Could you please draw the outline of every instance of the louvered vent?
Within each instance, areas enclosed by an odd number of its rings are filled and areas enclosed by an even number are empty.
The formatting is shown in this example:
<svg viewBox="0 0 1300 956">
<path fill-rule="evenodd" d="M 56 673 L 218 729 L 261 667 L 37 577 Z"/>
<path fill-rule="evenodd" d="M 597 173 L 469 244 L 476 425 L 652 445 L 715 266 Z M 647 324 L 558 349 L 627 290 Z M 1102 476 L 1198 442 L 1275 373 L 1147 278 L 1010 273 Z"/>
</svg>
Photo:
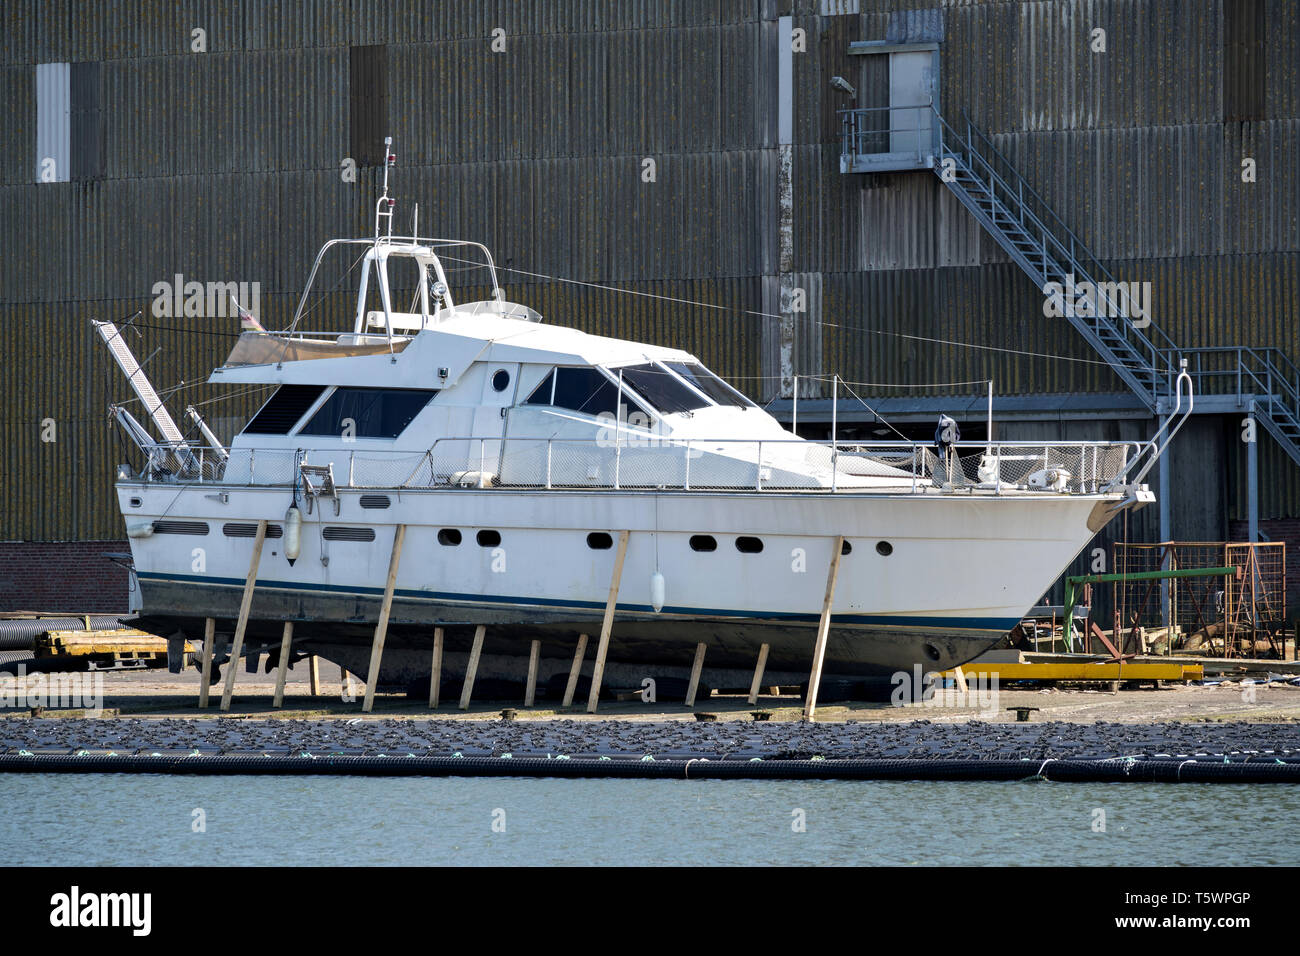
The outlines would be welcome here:
<svg viewBox="0 0 1300 956">
<path fill-rule="evenodd" d="M 210 532 L 207 522 L 176 520 L 156 520 L 153 526 L 155 534 L 206 535 Z"/>
<path fill-rule="evenodd" d="M 256 537 L 257 524 L 253 523 L 225 523 L 223 527 L 223 533 L 229 537 L 235 537 L 252 538 Z M 274 524 L 268 524 L 265 538 L 282 538 L 283 530 L 281 526 Z"/>
<path fill-rule="evenodd" d="M 375 540 L 375 531 L 370 528 L 363 528 L 328 526 L 323 529 L 323 536 L 326 540 L 335 541 L 345 541 L 368 542 Z"/>
</svg>

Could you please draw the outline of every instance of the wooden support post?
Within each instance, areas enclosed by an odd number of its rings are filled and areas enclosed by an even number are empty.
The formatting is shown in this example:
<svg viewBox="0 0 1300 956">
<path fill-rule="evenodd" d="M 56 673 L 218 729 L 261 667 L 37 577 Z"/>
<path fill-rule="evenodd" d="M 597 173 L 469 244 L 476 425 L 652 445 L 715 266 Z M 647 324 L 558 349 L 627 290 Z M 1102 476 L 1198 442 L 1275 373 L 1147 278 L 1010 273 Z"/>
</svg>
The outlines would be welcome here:
<svg viewBox="0 0 1300 956">
<path fill-rule="evenodd" d="M 831 619 L 831 611 L 843 544 L 843 536 L 837 536 L 834 541 L 823 606 L 818 628 L 813 661 L 803 715 L 805 719 L 812 720 L 814 715 Z"/>
<path fill-rule="evenodd" d="M 345 700 L 352 696 L 352 688 L 350 675 L 346 668 L 340 667 L 340 687 L 341 695 Z"/>
<path fill-rule="evenodd" d="M 209 704 L 209 694 L 215 637 L 215 619 L 206 617 L 205 622 L 204 641 L 202 653 L 201 685 L 199 693 L 198 708 L 206 708 Z"/>
<path fill-rule="evenodd" d="M 592 714 L 596 712 L 614 614 L 629 537 L 629 532 L 625 530 L 620 533 L 617 553 L 608 597 L 596 654 L 587 708 L 587 712 Z"/>
<path fill-rule="evenodd" d="M 467 710 L 471 700 L 473 685 L 481 654 L 485 631 L 485 625 L 480 625 L 476 627 L 459 703 L 459 710 Z"/>
<path fill-rule="evenodd" d="M 286 621 L 284 624 L 278 664 L 275 690 L 273 702 L 273 708 L 282 708 L 291 650 L 292 635 L 294 626 L 292 621 Z"/>
<path fill-rule="evenodd" d="M 243 642 L 255 587 L 255 583 L 268 525 L 267 520 L 263 519 L 258 522 L 248 574 L 245 585 L 226 674 L 220 710 L 225 711 L 229 710 L 239 662 L 242 652 Z"/>
<path fill-rule="evenodd" d="M 396 528 L 384 594 L 373 640 L 365 695 L 363 703 L 363 712 L 371 712 L 378 680 L 394 590 L 406 528 L 405 524 L 399 524 Z"/>
<path fill-rule="evenodd" d="M 588 635 L 580 633 L 562 703 L 562 707 L 566 708 L 572 705 L 588 640 Z"/>
<path fill-rule="evenodd" d="M 541 641 L 536 639 L 531 641 L 529 663 L 524 706 L 529 707 L 534 706 L 537 677 L 538 675 Z"/>
<path fill-rule="evenodd" d="M 319 659 L 316 655 L 312 655 L 309 660 L 309 669 L 310 693 L 313 698 L 319 695 Z"/>
<path fill-rule="evenodd" d="M 444 628 L 435 628 L 431 665 L 431 673 L 429 695 L 429 709 L 435 709 L 439 706 L 444 635 Z"/>
<path fill-rule="evenodd" d="M 750 705 L 756 705 L 761 684 L 761 682 L 770 648 L 769 644 L 765 643 L 761 645 L 747 703 Z"/>
<path fill-rule="evenodd" d="M 953 669 L 953 674 L 956 690 L 964 695 L 968 693 L 968 684 L 962 667 L 959 666 Z"/>
<path fill-rule="evenodd" d="M 688 707 L 694 707 L 697 692 L 706 650 L 706 644 L 702 642 L 697 644 L 691 673 L 684 703 Z"/>
</svg>

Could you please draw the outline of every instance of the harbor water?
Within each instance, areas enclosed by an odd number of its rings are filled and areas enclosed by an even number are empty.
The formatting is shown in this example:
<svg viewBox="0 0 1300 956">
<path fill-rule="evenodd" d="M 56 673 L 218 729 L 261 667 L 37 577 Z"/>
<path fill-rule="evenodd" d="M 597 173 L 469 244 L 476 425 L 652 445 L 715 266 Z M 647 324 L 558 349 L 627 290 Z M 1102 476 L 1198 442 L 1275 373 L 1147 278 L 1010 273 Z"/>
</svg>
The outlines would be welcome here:
<svg viewBox="0 0 1300 956">
<path fill-rule="evenodd" d="M 12 808 L 0 824 L 7 865 L 492 865 L 519 866 L 594 865 L 1130 865 L 1247 866 L 1300 864 L 1300 842 L 1293 825 L 1300 808 L 1300 787 L 1245 784 L 1127 784 L 739 781 L 472 778 L 202 777 L 151 775 L 12 774 L 0 777 L 0 804 Z"/>
</svg>

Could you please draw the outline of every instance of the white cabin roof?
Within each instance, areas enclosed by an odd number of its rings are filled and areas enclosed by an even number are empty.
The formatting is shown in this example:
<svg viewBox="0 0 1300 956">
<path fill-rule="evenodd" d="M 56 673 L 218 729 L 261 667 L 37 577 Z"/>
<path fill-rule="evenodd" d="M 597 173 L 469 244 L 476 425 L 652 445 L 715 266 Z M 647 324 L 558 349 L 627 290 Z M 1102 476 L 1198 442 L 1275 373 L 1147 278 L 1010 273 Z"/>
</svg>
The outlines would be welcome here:
<svg viewBox="0 0 1300 956">
<path fill-rule="evenodd" d="M 352 336 L 340 336 L 340 356 L 247 365 L 226 365 L 214 370 L 208 381 L 224 383 L 275 383 L 373 386 L 379 381 L 391 387 L 451 387 L 475 361 L 512 362 L 563 365 L 598 365 L 613 367 L 650 361 L 699 361 L 685 351 L 587 333 L 576 329 L 485 314 L 452 314 L 401 343 L 401 349 L 391 354 L 386 350 L 366 355 L 347 354 L 344 342 L 351 342 Z M 267 334 L 268 346 L 286 340 Z M 330 340 L 320 340 L 327 352 Z M 445 378 L 438 376 L 441 369 L 448 370 Z"/>
</svg>

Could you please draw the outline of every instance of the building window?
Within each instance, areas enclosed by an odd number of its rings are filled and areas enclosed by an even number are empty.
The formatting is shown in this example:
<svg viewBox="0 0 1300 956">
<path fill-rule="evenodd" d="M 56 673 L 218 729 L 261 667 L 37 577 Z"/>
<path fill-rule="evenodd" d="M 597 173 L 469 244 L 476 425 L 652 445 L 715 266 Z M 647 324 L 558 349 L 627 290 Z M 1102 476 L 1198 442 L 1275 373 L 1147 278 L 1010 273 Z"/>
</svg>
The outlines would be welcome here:
<svg viewBox="0 0 1300 956">
<path fill-rule="evenodd" d="M 1223 33 L 1223 98 L 1225 123 L 1264 119 L 1266 112 L 1266 49 L 1267 41 L 1265 9 L 1265 0 L 1224 0 L 1223 7 L 1224 28 Z"/>
<path fill-rule="evenodd" d="M 104 174 L 104 151 L 101 64 L 97 62 L 79 63 L 46 63 L 36 65 L 36 96 L 37 104 L 35 181 L 39 183 L 81 181 L 99 178 Z"/>
<path fill-rule="evenodd" d="M 385 45 L 351 46 L 349 64 L 350 156 L 361 166 L 382 166 L 385 160 L 386 152 L 383 139 L 390 132 L 387 116 L 387 51 Z"/>
</svg>

